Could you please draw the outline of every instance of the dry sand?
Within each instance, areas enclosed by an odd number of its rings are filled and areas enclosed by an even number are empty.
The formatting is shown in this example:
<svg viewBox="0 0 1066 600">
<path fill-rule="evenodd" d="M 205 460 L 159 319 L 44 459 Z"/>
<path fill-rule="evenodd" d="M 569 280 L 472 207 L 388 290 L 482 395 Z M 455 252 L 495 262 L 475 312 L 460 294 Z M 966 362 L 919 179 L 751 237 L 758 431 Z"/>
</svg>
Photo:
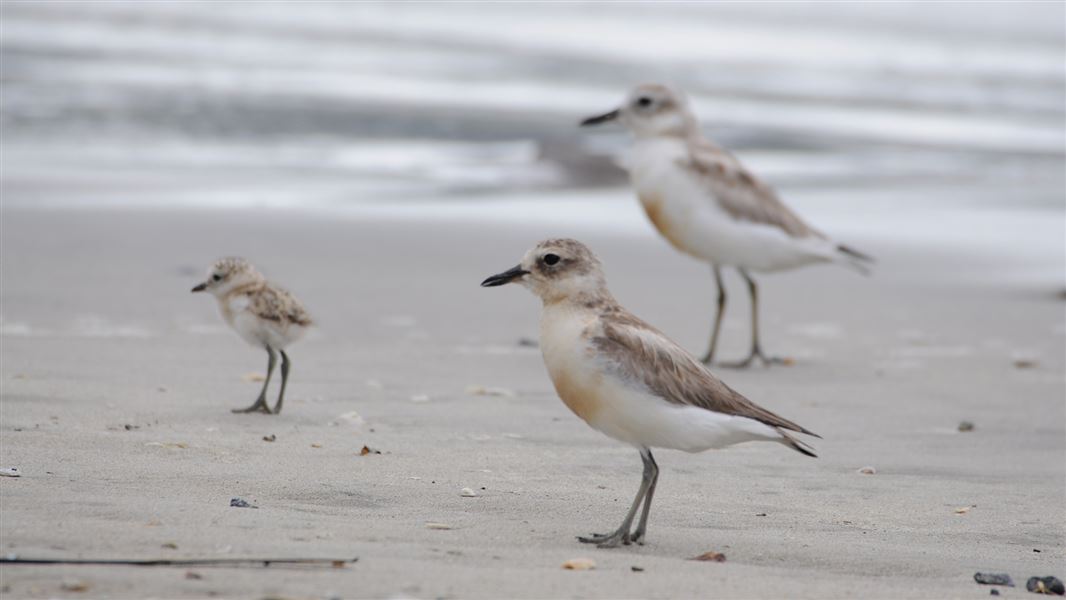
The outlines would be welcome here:
<svg viewBox="0 0 1066 600">
<path fill-rule="evenodd" d="M 574 536 L 617 526 L 640 480 L 638 453 L 587 428 L 555 398 L 537 351 L 518 342 L 536 336 L 538 302 L 521 288 L 479 289 L 481 278 L 511 266 L 528 246 L 547 234 L 578 234 L 601 255 L 618 299 L 693 350 L 702 352 L 711 319 L 712 285 L 706 266 L 680 258 L 659 239 L 537 227 L 310 217 L 290 212 L 4 211 L 3 216 L 2 467 L 18 466 L 22 478 L 0 478 L 0 542 L 5 555 L 84 558 L 359 557 L 344 569 L 193 569 L 201 579 L 189 579 L 184 568 L 10 566 L 0 569 L 5 597 L 748 597 L 988 597 L 989 591 L 971 580 L 975 570 L 1008 571 L 1021 586 L 1029 575 L 1064 574 L 1064 332 L 1061 284 L 1001 287 L 995 274 L 1024 266 L 1008 262 L 987 264 L 987 283 L 955 277 L 975 267 L 961 252 L 860 242 L 881 259 L 873 278 L 822 267 L 764 279 L 766 346 L 797 359 L 795 367 L 718 372 L 726 381 L 756 401 L 822 434 L 816 461 L 772 444 L 750 444 L 704 455 L 658 452 L 662 473 L 646 545 L 604 551 L 579 544 Z M 303 298 L 321 325 L 291 353 L 295 365 L 283 415 L 231 415 L 252 401 L 259 385 L 241 377 L 264 368 L 264 356 L 222 328 L 212 300 L 187 293 L 212 258 L 228 253 L 243 253 Z M 738 356 L 746 343 L 747 299 L 733 277 L 723 356 Z M 560 565 L 578 556 L 596 560 L 595 571 L 565 572 Z M 467 386 L 506 387 L 514 396 L 472 395 Z M 688 561 L 709 549 L 725 553 L 724 564 Z M 230 508 L 235 495 L 260 508 Z M 974 422 L 974 431 L 959 433 L 960 421 Z M 360 456 L 364 444 L 383 454 Z M 340 418 L 355 410 L 364 423 Z"/>
</svg>

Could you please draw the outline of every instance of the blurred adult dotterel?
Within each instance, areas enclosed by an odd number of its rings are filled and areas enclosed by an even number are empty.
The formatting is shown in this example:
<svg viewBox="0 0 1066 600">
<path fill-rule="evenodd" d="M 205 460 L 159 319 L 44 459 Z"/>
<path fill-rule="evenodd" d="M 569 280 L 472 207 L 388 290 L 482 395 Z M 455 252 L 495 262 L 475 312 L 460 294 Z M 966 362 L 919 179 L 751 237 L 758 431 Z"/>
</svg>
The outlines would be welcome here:
<svg viewBox="0 0 1066 600">
<path fill-rule="evenodd" d="M 563 402 L 592 428 L 639 449 L 644 467 L 640 488 L 621 526 L 611 534 L 578 537 L 580 541 L 607 547 L 643 542 L 659 471 L 650 449 L 665 448 L 697 452 L 758 440 L 779 442 L 807 456 L 815 456 L 811 448 L 788 432 L 818 435 L 757 405 L 723 383 L 680 346 L 621 306 L 608 290 L 599 260 L 582 243 L 568 239 L 545 240 L 526 253 L 519 266 L 485 279 L 481 286 L 497 286 L 512 282 L 520 283 L 543 300 L 540 330 L 540 348 L 555 389 Z M 643 501 L 643 509 L 636 530 L 632 530 L 634 518 Z"/>
<path fill-rule="evenodd" d="M 312 323 L 310 316 L 300 302 L 286 290 L 266 280 L 249 262 L 242 258 L 224 258 L 217 261 L 208 269 L 207 280 L 192 288 L 192 292 L 209 292 L 217 299 L 223 319 L 249 344 L 265 349 L 268 354 L 268 368 L 262 390 L 254 403 L 246 409 L 233 409 L 235 413 L 261 411 L 271 415 L 281 412 L 291 362 L 284 348 L 301 338 Z M 281 354 L 281 387 L 273 409 L 266 403 L 266 395 L 277 360 L 277 353 Z"/>
<path fill-rule="evenodd" d="M 832 240 L 808 224 L 779 200 L 773 189 L 752 174 L 735 156 L 705 138 L 684 94 L 660 84 L 644 84 L 631 91 L 621 108 L 582 121 L 583 127 L 618 120 L 633 133 L 635 141 L 626 167 L 643 208 L 657 230 L 677 249 L 711 264 L 718 291 L 717 310 L 708 350 L 702 360 L 709 365 L 714 359 L 727 297 L 720 272 L 723 267 L 735 267 L 748 284 L 752 303 L 752 346 L 747 358 L 724 366 L 747 367 L 756 357 L 766 364 L 781 361 L 763 354 L 758 334 L 757 285 L 750 272 L 775 272 L 820 262 L 836 262 L 865 272 L 871 257 Z"/>
</svg>

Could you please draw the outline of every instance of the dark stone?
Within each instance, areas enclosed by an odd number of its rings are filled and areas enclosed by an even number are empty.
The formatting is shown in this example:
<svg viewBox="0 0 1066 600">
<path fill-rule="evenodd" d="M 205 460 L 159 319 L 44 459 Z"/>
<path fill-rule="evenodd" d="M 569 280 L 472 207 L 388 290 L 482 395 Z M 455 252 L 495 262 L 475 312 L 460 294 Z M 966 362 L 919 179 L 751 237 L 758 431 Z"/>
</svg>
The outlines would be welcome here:
<svg viewBox="0 0 1066 600">
<path fill-rule="evenodd" d="M 1009 574 L 985 573 L 978 572 L 974 574 L 974 579 L 978 584 L 995 585 L 1002 585 L 1010 587 L 1014 587 L 1014 584 Z"/>
<path fill-rule="evenodd" d="M 235 497 L 231 499 L 230 504 L 231 507 L 246 508 L 259 508 L 256 506 L 251 504 L 245 500 L 239 497 Z"/>
<path fill-rule="evenodd" d="M 1026 587 L 1029 592 L 1051 595 L 1062 595 L 1066 594 L 1066 588 L 1061 580 L 1053 576 L 1047 576 L 1045 577 L 1030 577 L 1027 582 Z"/>
</svg>

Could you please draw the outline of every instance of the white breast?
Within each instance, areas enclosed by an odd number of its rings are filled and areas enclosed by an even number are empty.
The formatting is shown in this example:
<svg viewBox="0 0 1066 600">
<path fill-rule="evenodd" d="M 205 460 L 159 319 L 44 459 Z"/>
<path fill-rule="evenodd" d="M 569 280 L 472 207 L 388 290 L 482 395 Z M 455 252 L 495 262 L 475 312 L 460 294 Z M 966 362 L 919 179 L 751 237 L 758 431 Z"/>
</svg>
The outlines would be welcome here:
<svg viewBox="0 0 1066 600">
<path fill-rule="evenodd" d="M 222 314 L 227 323 L 249 344 L 258 347 L 264 347 L 268 346 L 275 349 L 282 349 L 301 338 L 306 331 L 305 327 L 292 323 L 280 323 L 276 321 L 261 318 L 251 311 L 251 299 L 246 294 L 235 294 L 219 301 Z"/>
</svg>

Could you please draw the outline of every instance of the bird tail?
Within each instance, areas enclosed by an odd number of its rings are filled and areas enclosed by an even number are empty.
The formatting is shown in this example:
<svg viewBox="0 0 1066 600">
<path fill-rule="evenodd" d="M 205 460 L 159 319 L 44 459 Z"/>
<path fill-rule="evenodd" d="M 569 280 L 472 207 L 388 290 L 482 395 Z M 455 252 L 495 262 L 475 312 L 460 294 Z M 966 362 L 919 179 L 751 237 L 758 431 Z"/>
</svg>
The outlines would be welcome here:
<svg viewBox="0 0 1066 600">
<path fill-rule="evenodd" d="M 876 262 L 873 257 L 848 246 L 841 244 L 835 246 L 837 262 L 854 269 L 861 274 L 865 275 L 869 275 L 871 271 L 871 265 Z"/>
<path fill-rule="evenodd" d="M 805 455 L 814 458 L 818 458 L 814 451 L 814 448 L 804 442 L 793 437 L 786 432 L 778 428 L 778 432 L 782 437 L 780 441 L 785 445 Z"/>
</svg>

